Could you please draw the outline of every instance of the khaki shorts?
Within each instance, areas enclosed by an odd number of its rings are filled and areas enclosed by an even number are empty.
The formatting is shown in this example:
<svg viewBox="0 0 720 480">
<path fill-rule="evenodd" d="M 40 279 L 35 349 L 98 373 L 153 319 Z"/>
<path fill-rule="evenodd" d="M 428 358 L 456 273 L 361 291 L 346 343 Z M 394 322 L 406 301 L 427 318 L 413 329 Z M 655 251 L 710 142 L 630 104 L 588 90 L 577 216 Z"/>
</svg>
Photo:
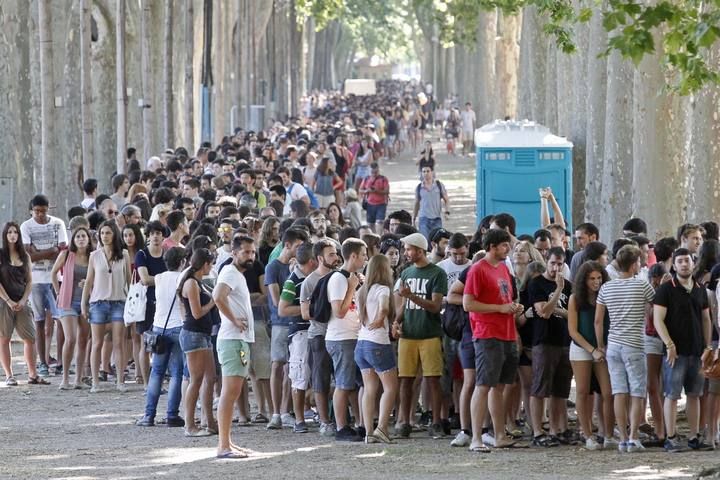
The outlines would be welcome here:
<svg viewBox="0 0 720 480">
<path fill-rule="evenodd" d="M 252 374 L 259 380 L 265 380 L 270 378 L 271 372 L 270 345 L 270 338 L 267 333 L 266 324 L 263 320 L 255 320 L 254 321 L 255 342 L 250 344 L 251 368 Z"/>
<path fill-rule="evenodd" d="M 35 330 L 33 320 L 33 312 L 27 304 L 21 311 L 13 311 L 4 301 L 0 305 L 0 337 L 11 338 L 14 330 L 16 331 L 19 337 L 23 340 L 35 341 Z"/>
<path fill-rule="evenodd" d="M 416 377 L 419 364 L 422 368 L 422 375 L 425 377 L 440 377 L 443 372 L 443 355 L 441 338 L 434 338 L 418 340 L 401 338 L 398 343 L 398 377 Z"/>
</svg>

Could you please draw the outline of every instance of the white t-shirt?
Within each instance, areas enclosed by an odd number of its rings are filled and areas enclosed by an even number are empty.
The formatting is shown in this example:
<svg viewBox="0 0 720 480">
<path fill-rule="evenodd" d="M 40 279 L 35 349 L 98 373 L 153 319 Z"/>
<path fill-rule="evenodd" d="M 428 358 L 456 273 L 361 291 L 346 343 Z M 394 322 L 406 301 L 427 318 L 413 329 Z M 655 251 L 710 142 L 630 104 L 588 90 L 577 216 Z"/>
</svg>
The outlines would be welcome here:
<svg viewBox="0 0 720 480">
<path fill-rule="evenodd" d="M 326 340 L 330 341 L 353 340 L 357 340 L 360 327 L 359 317 L 354 299 L 344 318 L 338 318 L 331 313 L 326 334 Z M 348 288 L 348 282 L 346 277 L 342 274 L 335 274 L 329 279 L 327 287 L 327 293 L 329 302 L 338 301 L 343 301 Z"/>
<path fill-rule="evenodd" d="M 473 122 L 475 122 L 476 118 L 475 112 L 473 110 L 467 111 L 469 110 L 463 110 L 460 115 L 461 115 L 462 130 L 465 132 L 472 132 L 473 128 Z"/>
<path fill-rule="evenodd" d="M 228 251 L 223 247 L 216 249 L 216 257 L 214 265 L 213 270 L 217 273 L 220 267 L 226 260 L 232 256 L 232 251 Z"/>
<path fill-rule="evenodd" d="M 438 262 L 437 266 L 443 269 L 447 275 L 448 283 L 447 281 L 448 288 L 452 285 L 455 280 L 459 277 L 460 273 L 466 269 L 471 266 L 471 262 L 469 261 L 464 264 L 460 265 L 455 264 L 452 259 L 448 258 Z"/>
<path fill-rule="evenodd" d="M 292 182 L 289 187 L 286 187 L 286 194 L 287 192 L 286 200 L 284 206 L 283 215 L 290 215 L 291 211 L 290 204 L 295 200 L 299 200 L 308 197 L 307 191 L 305 190 L 304 186 L 296 183 Z"/>
<path fill-rule="evenodd" d="M 167 329 L 182 327 L 183 321 L 180 306 L 180 299 L 176 297 L 176 290 L 181 276 L 181 272 L 171 271 L 167 271 L 154 276 L 155 286 L 156 308 L 153 325 L 155 327 L 163 328 L 167 319 Z M 172 304 L 172 311 L 168 320 L 168 314 Z M 173 306 L 173 298 L 175 300 Z"/>
<path fill-rule="evenodd" d="M 92 207 L 95 208 L 95 199 L 93 198 L 84 198 L 81 202 L 81 206 L 87 210 L 88 210 Z"/>
<path fill-rule="evenodd" d="M 242 331 L 229 319 L 220 310 L 221 324 L 218 333 L 218 340 L 225 339 L 230 339 L 243 340 L 249 343 L 254 343 L 255 339 L 254 330 L 254 321 L 249 290 L 244 275 L 233 265 L 227 265 L 220 273 L 217 280 L 215 290 L 221 284 L 227 285 L 231 290 L 227 297 L 228 304 L 235 316 L 247 320 L 248 328 Z"/>
<path fill-rule="evenodd" d="M 20 227 L 23 245 L 32 245 L 38 250 L 44 250 L 56 247 L 62 244 L 67 244 L 67 231 L 64 223 L 61 219 L 48 215 L 48 222 L 45 224 L 40 224 L 31 218 L 22 223 Z M 55 261 L 49 260 L 42 260 L 32 263 L 32 282 L 35 284 L 47 284 L 51 283 L 51 272 Z"/>
<path fill-rule="evenodd" d="M 376 316 L 382 304 L 387 308 L 390 295 L 390 290 L 387 286 L 375 284 L 369 290 L 365 307 L 367 315 L 367 324 L 371 323 L 375 320 Z M 388 320 L 386 316 L 384 323 L 384 327 L 370 330 L 364 325 L 362 325 L 358 336 L 358 340 L 364 340 L 380 344 L 390 344 L 388 328 Z"/>
</svg>

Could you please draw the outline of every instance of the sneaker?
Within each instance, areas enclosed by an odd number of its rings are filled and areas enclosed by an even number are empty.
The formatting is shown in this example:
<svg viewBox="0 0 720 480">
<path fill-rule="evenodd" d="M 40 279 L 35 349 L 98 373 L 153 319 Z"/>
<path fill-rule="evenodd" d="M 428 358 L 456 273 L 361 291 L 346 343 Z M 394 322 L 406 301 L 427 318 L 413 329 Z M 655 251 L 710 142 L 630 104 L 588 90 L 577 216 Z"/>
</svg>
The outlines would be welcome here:
<svg viewBox="0 0 720 480">
<path fill-rule="evenodd" d="M 364 426 L 357 426 L 354 430 L 358 436 L 363 438 L 368 435 L 368 434 Z"/>
<path fill-rule="evenodd" d="M 59 386 L 59 390 L 67 391 L 68 390 L 73 390 L 74 388 L 74 386 L 66 382 L 61 382 Z"/>
<path fill-rule="evenodd" d="M 166 424 L 168 428 L 180 427 L 184 427 L 185 426 L 185 422 L 183 418 L 179 417 L 170 417 L 166 419 Z"/>
<path fill-rule="evenodd" d="M 395 443 L 389 436 L 389 435 L 377 427 L 373 432 L 372 437 L 377 440 L 378 440 L 383 443 L 389 444 L 393 444 Z"/>
<path fill-rule="evenodd" d="M 624 453 L 628 452 L 628 442 L 624 441 L 622 441 L 618 443 L 618 450 L 620 453 Z"/>
<path fill-rule="evenodd" d="M 266 429 L 271 430 L 278 429 L 282 429 L 283 425 L 283 423 L 279 414 L 273 414 L 266 428 Z"/>
<path fill-rule="evenodd" d="M 451 435 L 451 423 L 449 419 L 442 419 L 440 424 L 444 435 L 448 436 Z"/>
<path fill-rule="evenodd" d="M 314 419 L 316 414 L 314 410 L 310 409 L 306 409 L 304 413 L 304 419 L 307 420 L 312 420 Z"/>
<path fill-rule="evenodd" d="M 368 435 L 364 437 L 364 442 L 367 444 L 372 444 L 381 443 L 381 440 L 377 438 L 373 435 Z"/>
<path fill-rule="evenodd" d="M 428 427 L 428 434 L 431 438 L 436 439 L 444 438 L 445 437 L 445 433 L 444 433 L 441 425 L 439 424 L 433 424 Z"/>
<path fill-rule="evenodd" d="M 461 430 L 451 442 L 450 445 L 453 447 L 465 447 L 470 445 L 471 438 L 468 434 Z"/>
<path fill-rule="evenodd" d="M 593 438 L 591 437 L 590 437 L 585 440 L 585 448 L 590 451 L 594 451 L 602 449 L 602 445 Z"/>
<path fill-rule="evenodd" d="M 295 423 L 293 427 L 293 433 L 306 433 L 309 431 L 307 426 L 305 422 L 304 421 L 299 423 Z"/>
<path fill-rule="evenodd" d="M 489 433 L 483 433 L 481 436 L 481 440 L 483 444 L 494 447 L 495 445 L 495 439 L 493 435 L 488 432 Z"/>
<path fill-rule="evenodd" d="M 101 392 L 100 386 L 98 385 L 92 385 L 91 390 L 90 388 L 90 393 L 97 393 Z"/>
<path fill-rule="evenodd" d="M 321 423 L 320 426 L 319 432 L 321 436 L 324 436 L 331 437 L 335 436 L 336 428 L 334 424 L 330 423 Z"/>
<path fill-rule="evenodd" d="M 125 393 L 128 391 L 128 387 L 123 383 L 120 383 L 116 385 L 116 390 L 121 393 Z"/>
<path fill-rule="evenodd" d="M 57 376 L 61 376 L 63 372 L 63 366 L 59 364 L 58 366 L 57 364 L 54 370 L 54 375 Z"/>
<path fill-rule="evenodd" d="M 679 442 L 677 435 L 666 438 L 663 446 L 666 452 L 673 453 L 682 451 L 683 449 L 682 445 Z M 688 441 L 688 445 L 691 443 Z"/>
<path fill-rule="evenodd" d="M 696 437 L 688 440 L 688 447 L 694 450 L 702 451 L 706 451 L 713 450 L 713 446 L 705 442 L 702 436 L 698 435 Z"/>
<path fill-rule="evenodd" d="M 356 432 L 351 428 L 349 426 L 345 426 L 340 430 L 337 431 L 335 435 L 335 440 L 337 441 L 356 442 L 363 441 L 365 437 L 358 436 Z"/>
<path fill-rule="evenodd" d="M 605 437 L 604 441 L 603 442 L 603 448 L 605 449 L 614 448 L 618 446 L 619 446 L 619 440 L 615 437 Z"/>
<path fill-rule="evenodd" d="M 407 424 L 401 424 L 398 434 L 402 437 L 405 438 L 409 438 L 412 431 L 412 429 L 411 425 Z"/>
<path fill-rule="evenodd" d="M 645 450 L 645 448 L 639 439 L 630 439 L 627 443 L 627 452 L 630 453 L 636 452 L 640 452 Z"/>
<path fill-rule="evenodd" d="M 41 362 L 37 367 L 37 371 L 38 375 L 45 377 L 49 376 L 49 368 L 47 364 L 43 362 Z"/>
<path fill-rule="evenodd" d="M 431 412 L 428 411 L 422 412 L 418 424 L 423 427 L 430 426 L 432 422 L 432 417 Z"/>
<path fill-rule="evenodd" d="M 281 423 L 283 427 L 294 428 L 296 424 L 296 420 L 295 417 L 288 413 L 286 413 L 281 415 Z"/>
<path fill-rule="evenodd" d="M 150 427 L 155 426 L 155 424 L 154 419 L 146 416 L 145 416 L 135 422 L 136 427 L 137 426 L 144 427 Z"/>
<path fill-rule="evenodd" d="M 543 433 L 542 435 L 534 436 L 531 442 L 530 447 L 543 447 L 547 448 L 552 447 L 556 447 L 560 445 L 558 441 L 554 438 L 548 435 Z"/>
</svg>

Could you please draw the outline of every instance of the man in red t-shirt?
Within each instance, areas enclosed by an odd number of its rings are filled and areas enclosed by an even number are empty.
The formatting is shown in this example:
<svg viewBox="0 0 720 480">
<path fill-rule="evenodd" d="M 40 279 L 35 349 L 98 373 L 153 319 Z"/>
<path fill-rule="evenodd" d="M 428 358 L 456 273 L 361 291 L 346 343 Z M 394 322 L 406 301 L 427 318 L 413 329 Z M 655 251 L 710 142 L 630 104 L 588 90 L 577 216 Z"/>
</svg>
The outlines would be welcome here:
<svg viewBox="0 0 720 480">
<path fill-rule="evenodd" d="M 370 165 L 371 169 L 371 175 L 365 178 L 361 184 L 359 193 L 365 197 L 367 201 L 367 222 L 378 234 L 382 233 L 389 196 L 389 184 L 388 180 L 385 176 L 381 175 L 378 163 L 374 162 Z"/>
<path fill-rule="evenodd" d="M 471 268 L 468 274 L 463 297 L 463 307 L 469 314 L 474 341 L 476 376 L 476 384 L 471 401 L 471 413 L 473 437 L 470 447 L 470 451 L 483 452 L 489 451 L 484 443 L 499 448 L 514 446 L 514 442 L 505 435 L 505 406 L 503 402 L 503 391 L 506 385 L 514 383 L 518 365 L 518 354 L 516 342 L 515 314 L 523 312 L 523 305 L 514 302 L 512 282 L 514 281 L 504 261 L 510 251 L 511 237 L 505 230 L 490 229 L 483 238 L 483 246 L 487 253 L 485 257 Z M 483 443 L 481 435 L 484 416 L 489 407 L 495 434 L 494 439 L 488 435 Z"/>
</svg>

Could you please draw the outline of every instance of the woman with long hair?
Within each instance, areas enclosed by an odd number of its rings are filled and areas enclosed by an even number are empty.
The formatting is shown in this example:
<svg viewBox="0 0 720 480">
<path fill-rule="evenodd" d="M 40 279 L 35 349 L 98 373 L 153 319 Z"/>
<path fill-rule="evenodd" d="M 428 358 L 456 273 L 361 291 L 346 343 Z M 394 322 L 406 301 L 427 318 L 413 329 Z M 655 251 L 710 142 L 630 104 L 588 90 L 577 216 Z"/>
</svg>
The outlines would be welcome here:
<svg viewBox="0 0 720 480">
<path fill-rule="evenodd" d="M 370 165 L 373 161 L 374 156 L 372 145 L 373 143 L 371 138 L 367 137 L 363 137 L 361 141 L 360 148 L 357 153 L 356 158 L 355 167 L 354 186 L 355 190 L 359 190 L 360 185 L 364 179 L 370 175 Z"/>
<path fill-rule="evenodd" d="M 572 340 L 570 351 L 570 360 L 576 384 L 576 403 L 578 419 L 588 450 L 598 450 L 604 446 L 593 437 L 592 415 L 593 411 L 593 397 L 591 393 L 591 377 L 593 372 L 600 386 L 604 419 L 604 425 L 600 425 L 598 435 L 607 439 L 612 436 L 614 423 L 613 401 L 607 364 L 604 353 L 597 349 L 597 341 L 594 324 L 597 295 L 603 283 L 609 281 L 609 276 L 603 266 L 597 261 L 584 262 L 578 270 L 568 305 L 568 330 Z M 609 317 L 606 312 L 604 324 L 604 335 L 606 338 L 609 328 Z"/>
<path fill-rule="evenodd" d="M 184 317 L 182 329 L 179 337 L 180 345 L 186 356 L 188 369 L 190 377 L 184 399 L 185 419 L 185 435 L 193 437 L 210 435 L 217 432 L 217 425 L 212 412 L 213 390 L 216 375 L 211 336 L 213 324 L 211 311 L 215 306 L 212 296 L 203 286 L 201 282 L 204 276 L 209 275 L 212 269 L 214 258 L 210 250 L 202 248 L 194 251 L 188 268 L 178 286 L 177 293 L 184 308 Z M 195 412 L 197 401 L 200 395 L 203 416 L 207 419 L 207 429 L 203 430 L 198 429 L 195 424 Z"/>
<path fill-rule="evenodd" d="M 609 258 L 609 252 L 607 246 L 601 242 L 596 241 L 588 243 L 584 249 L 585 255 L 585 261 L 596 261 L 600 263 L 604 268 L 610 263 Z"/>
<path fill-rule="evenodd" d="M 83 373 L 85 369 L 86 352 L 90 329 L 87 317 L 81 315 L 81 308 L 82 294 L 88 270 L 91 250 L 91 235 L 89 229 L 80 226 L 72 232 L 68 250 L 61 252 L 54 265 L 51 274 L 53 287 L 57 296 L 57 306 L 61 313 L 61 322 L 65 337 L 62 354 L 62 364 L 67 367 L 63 369 L 60 390 L 83 389 L 88 387 L 82 381 Z M 73 353 L 75 353 L 75 380 L 74 384 L 69 384 L 69 374 Z M 57 274 L 62 270 L 63 282 L 59 284 Z"/>
<path fill-rule="evenodd" d="M 720 262 L 720 244 L 717 240 L 709 239 L 704 241 L 699 250 L 698 257 L 693 275 L 696 280 L 701 286 L 706 287 L 710 281 L 710 274 L 714 266 Z"/>
<path fill-rule="evenodd" d="M 143 322 L 127 329 L 130 336 L 130 344 L 127 345 L 126 351 L 131 351 L 136 373 L 135 378 L 137 384 L 145 384 L 149 373 L 150 358 L 148 353 L 143 350 L 142 343 Z M 136 261 L 137 253 L 145 248 L 145 241 L 143 233 L 139 225 L 135 224 L 126 224 L 122 230 L 123 248 L 127 249 L 131 264 L 131 284 L 141 281 L 137 269 Z M 146 318 L 152 319 L 154 312 L 154 291 L 148 291 L 148 305 L 146 308 Z"/>
<path fill-rule="evenodd" d="M 128 252 L 123 249 L 121 235 L 114 221 L 110 220 L 103 223 L 99 230 L 100 243 L 99 248 L 90 254 L 86 280 L 83 290 L 81 305 L 81 314 L 89 318 L 92 338 L 91 359 L 92 386 L 90 393 L 100 392 L 99 377 L 99 368 L 104 337 L 107 332 L 111 331 L 116 370 L 117 390 L 125 393 L 124 375 L 126 360 L 123 344 L 125 339 L 124 306 L 131 274 L 131 266 Z"/>
<path fill-rule="evenodd" d="M 324 156 L 321 160 L 314 177 L 315 179 L 314 185 L 315 185 L 314 193 L 318 201 L 319 207 L 324 209 L 334 202 L 335 198 L 335 193 L 334 184 L 340 179 L 330 166 L 329 156 Z"/>
<path fill-rule="evenodd" d="M 402 260 L 401 252 L 402 244 L 399 239 L 391 238 L 385 238 L 380 244 L 380 253 L 388 258 L 393 274 L 394 281 L 399 277 L 399 272 L 401 265 L 401 258 Z"/>
<path fill-rule="evenodd" d="M 362 373 L 364 389 L 362 400 L 363 418 L 367 434 L 365 443 L 394 443 L 388 435 L 388 425 L 390 413 L 394 406 L 398 388 L 398 379 L 397 366 L 389 335 L 390 318 L 394 316 L 393 299 L 391 292 L 394 281 L 389 259 L 383 255 L 376 255 L 370 259 L 366 273 L 366 279 L 358 294 L 358 310 L 361 326 L 355 351 L 355 360 Z M 373 429 L 378 391 L 381 383 L 382 387 L 377 428 Z"/>
<path fill-rule="evenodd" d="M 24 357 L 28 371 L 28 384 L 36 384 L 49 385 L 48 381 L 38 376 L 36 368 L 35 339 L 35 330 L 33 322 L 33 315 L 28 304 L 32 286 L 31 267 L 31 260 L 24 247 L 21 237 L 20 226 L 14 222 L 6 222 L 2 232 L 2 247 L 0 251 L 0 313 L 0 361 L 6 376 L 5 384 L 10 387 L 19 385 L 13 374 L 10 343 L 13 332 L 16 331 L 23 342 L 24 350 Z"/>
<path fill-rule="evenodd" d="M 258 258 L 265 267 L 268 263 L 270 254 L 280 240 L 279 231 L 280 233 L 280 221 L 278 217 L 270 216 L 264 220 L 261 231 L 258 252 Z"/>
<path fill-rule="evenodd" d="M 340 207 L 337 203 L 330 203 L 326 210 L 326 215 L 328 220 L 330 224 L 339 226 L 341 228 L 345 226 L 345 220 L 342 213 L 342 209 Z"/>
</svg>

